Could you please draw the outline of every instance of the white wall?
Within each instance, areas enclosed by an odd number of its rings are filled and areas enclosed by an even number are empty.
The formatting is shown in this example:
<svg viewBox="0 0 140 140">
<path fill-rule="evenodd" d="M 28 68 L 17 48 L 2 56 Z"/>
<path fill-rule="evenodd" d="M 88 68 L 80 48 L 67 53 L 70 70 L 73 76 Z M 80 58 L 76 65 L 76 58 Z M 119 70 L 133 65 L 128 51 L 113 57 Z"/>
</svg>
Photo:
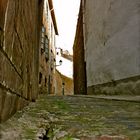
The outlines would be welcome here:
<svg viewBox="0 0 140 140">
<path fill-rule="evenodd" d="M 84 18 L 85 16 L 85 32 L 86 36 L 85 40 L 87 68 L 87 84 L 88 86 L 100 84 L 109 82 L 112 80 L 117 80 L 126 78 L 134 76 L 140 75 L 140 0 L 86 0 L 85 11 Z"/>
</svg>

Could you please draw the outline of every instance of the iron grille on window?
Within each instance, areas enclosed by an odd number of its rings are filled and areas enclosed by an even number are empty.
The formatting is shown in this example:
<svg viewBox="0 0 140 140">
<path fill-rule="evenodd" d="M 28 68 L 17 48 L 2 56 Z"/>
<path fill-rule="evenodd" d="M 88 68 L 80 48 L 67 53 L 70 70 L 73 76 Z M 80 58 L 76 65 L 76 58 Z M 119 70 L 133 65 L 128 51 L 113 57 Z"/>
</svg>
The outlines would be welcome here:
<svg viewBox="0 0 140 140">
<path fill-rule="evenodd" d="M 47 61 L 49 58 L 49 41 L 47 36 L 45 36 L 45 47 L 44 51 L 45 49 L 45 55 Z"/>
<path fill-rule="evenodd" d="M 44 47 L 45 49 L 45 30 L 46 30 L 44 26 L 42 26 L 41 37 L 41 54 L 43 54 L 45 50 Z"/>
</svg>

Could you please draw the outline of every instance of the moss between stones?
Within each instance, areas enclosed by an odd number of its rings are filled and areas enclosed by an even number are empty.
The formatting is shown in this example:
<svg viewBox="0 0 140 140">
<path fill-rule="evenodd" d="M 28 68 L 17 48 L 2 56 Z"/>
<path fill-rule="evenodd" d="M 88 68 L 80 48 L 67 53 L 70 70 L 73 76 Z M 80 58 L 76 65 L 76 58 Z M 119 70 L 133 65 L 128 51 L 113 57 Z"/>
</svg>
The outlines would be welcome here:
<svg viewBox="0 0 140 140">
<path fill-rule="evenodd" d="M 66 102 L 62 101 L 56 101 L 55 104 L 58 108 L 62 110 L 67 111 L 71 108 L 70 107 Z"/>
</svg>

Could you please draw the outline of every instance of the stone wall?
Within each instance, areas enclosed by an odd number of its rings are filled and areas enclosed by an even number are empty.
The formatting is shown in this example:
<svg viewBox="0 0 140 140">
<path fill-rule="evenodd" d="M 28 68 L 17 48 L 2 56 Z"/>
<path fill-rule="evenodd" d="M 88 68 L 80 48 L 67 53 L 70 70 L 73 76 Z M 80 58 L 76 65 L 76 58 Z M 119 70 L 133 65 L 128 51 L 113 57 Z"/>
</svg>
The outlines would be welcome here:
<svg viewBox="0 0 140 140">
<path fill-rule="evenodd" d="M 87 76 L 88 94 L 98 94 L 102 93 L 107 94 L 140 94 L 140 78 L 140 1 L 138 0 L 86 0 L 85 7 L 84 15 L 85 21 L 84 27 L 85 33 L 85 37 L 87 69 Z"/>
<path fill-rule="evenodd" d="M 30 102 L 28 101 L 33 101 L 37 98 L 38 90 L 38 52 L 39 38 L 40 22 L 41 18 L 39 16 L 41 13 L 41 5 L 43 1 L 39 0 L 26 0 L 22 1 L 16 0 L 0 0 L 0 122 L 5 121 L 18 110 L 22 108 Z"/>
<path fill-rule="evenodd" d="M 65 83 L 64 88 L 64 95 L 73 95 L 73 80 L 71 78 L 67 77 L 66 76 L 61 74 L 60 72 L 56 70 L 55 76 L 56 82 L 55 88 L 56 86 L 55 93 L 57 95 L 62 95 L 63 91 L 62 90 L 62 83 Z"/>
<path fill-rule="evenodd" d="M 84 45 L 83 28 L 83 16 L 82 7 L 82 3 L 81 3 L 79 15 L 77 26 L 75 38 L 73 49 L 73 61 L 74 61 L 73 65 L 74 77 L 73 75 L 74 79 L 74 94 L 85 94 L 87 93 L 86 76 L 86 64 L 84 58 Z"/>
</svg>

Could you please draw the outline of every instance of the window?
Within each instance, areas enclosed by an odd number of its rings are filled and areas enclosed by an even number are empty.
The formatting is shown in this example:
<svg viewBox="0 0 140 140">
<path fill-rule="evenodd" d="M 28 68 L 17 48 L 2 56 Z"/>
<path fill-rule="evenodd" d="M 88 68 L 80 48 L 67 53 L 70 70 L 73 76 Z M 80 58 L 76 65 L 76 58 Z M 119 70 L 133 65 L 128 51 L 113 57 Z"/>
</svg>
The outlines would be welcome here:
<svg viewBox="0 0 140 140">
<path fill-rule="evenodd" d="M 49 41 L 47 36 L 45 36 L 45 56 L 47 62 L 49 59 Z"/>
<path fill-rule="evenodd" d="M 44 50 L 45 46 L 45 30 L 46 30 L 44 26 L 42 26 L 41 39 L 41 54 L 43 54 L 45 49 Z"/>
<path fill-rule="evenodd" d="M 45 88 L 47 85 L 47 78 L 45 76 Z"/>
<path fill-rule="evenodd" d="M 39 76 L 39 84 L 41 84 L 42 77 L 42 73 L 40 71 Z"/>
</svg>

